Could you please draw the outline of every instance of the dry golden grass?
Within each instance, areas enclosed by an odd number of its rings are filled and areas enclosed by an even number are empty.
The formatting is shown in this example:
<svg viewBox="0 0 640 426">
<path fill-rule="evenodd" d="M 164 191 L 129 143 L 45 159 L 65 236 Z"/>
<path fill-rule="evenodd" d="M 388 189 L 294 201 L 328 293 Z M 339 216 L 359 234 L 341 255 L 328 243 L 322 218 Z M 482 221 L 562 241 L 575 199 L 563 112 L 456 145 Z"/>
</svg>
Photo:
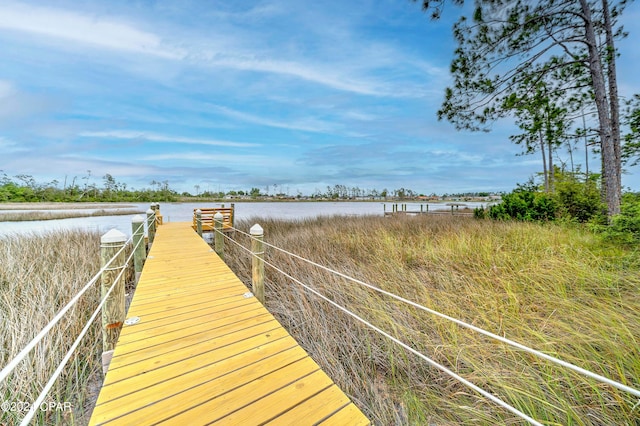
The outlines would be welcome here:
<svg viewBox="0 0 640 426">
<path fill-rule="evenodd" d="M 2 262 L 0 270 L 0 367 L 7 365 L 58 312 L 100 269 L 99 244 L 99 233 L 83 231 L 59 231 L 51 234 L 23 236 L 5 236 L 0 238 L 0 258 Z M 100 301 L 100 282 L 97 282 L 35 348 L 29 355 L 0 386 L 0 401 L 33 403 Z M 49 393 L 46 401 L 68 405 L 57 410 L 37 411 L 36 424 L 87 424 L 85 410 L 90 409 L 90 402 L 86 401 L 88 384 L 96 378 L 101 380 L 101 366 L 100 362 L 101 342 L 100 322 L 98 318 Z M 10 411 L 0 411 L 0 424 L 5 425 L 17 424 L 27 414 Z"/>
<path fill-rule="evenodd" d="M 633 387 L 640 388 L 640 283 L 638 254 L 603 245 L 597 237 L 583 230 L 551 225 L 494 222 L 444 216 L 397 218 L 328 218 L 290 222 L 254 218 L 236 225 L 245 231 L 255 222 L 265 228 L 265 241 L 429 307 Z M 325 272 L 269 248 L 265 259 L 439 362 L 544 424 L 609 425 L 636 424 L 640 415 L 637 398 L 416 309 Z M 459 383 L 314 296 L 267 266 L 267 307 L 376 424 L 523 424 L 521 420 Z M 250 283 L 250 259 L 247 253 L 227 242 L 225 259 L 244 282 Z M 238 234 L 235 239 L 248 247 L 247 238 Z"/>
<path fill-rule="evenodd" d="M 254 218 L 236 225 L 245 231 L 256 221 L 265 228 L 265 241 L 495 333 L 500 334 L 636 388 L 640 387 L 640 257 L 629 249 L 608 246 L 584 230 L 551 225 L 494 222 L 444 216 L 395 218 L 333 218 L 288 222 Z M 504 345 L 291 258 L 270 248 L 266 259 L 414 347 L 545 424 L 606 425 L 636 424 L 640 414 L 637 398 Z M 267 266 L 267 307 L 376 424 L 441 424 L 523 424 L 519 419 L 421 361 L 304 290 Z M 99 234 L 70 231 L 38 237 L 5 237 L 0 239 L 0 367 L 5 365 L 99 269 Z M 32 402 L 100 299 L 97 286 L 33 353 L 0 388 L 0 398 Z M 100 334 L 97 323 L 51 392 L 49 400 L 73 402 L 74 411 L 39 413 L 38 424 L 85 424 L 81 414 L 89 377 L 99 370 Z M 244 281 L 250 283 L 250 257 L 228 242 L 225 259 Z M 18 416 L 0 412 L 0 424 L 13 424 Z M 248 246 L 246 238 L 236 233 L 236 239 Z"/>
</svg>

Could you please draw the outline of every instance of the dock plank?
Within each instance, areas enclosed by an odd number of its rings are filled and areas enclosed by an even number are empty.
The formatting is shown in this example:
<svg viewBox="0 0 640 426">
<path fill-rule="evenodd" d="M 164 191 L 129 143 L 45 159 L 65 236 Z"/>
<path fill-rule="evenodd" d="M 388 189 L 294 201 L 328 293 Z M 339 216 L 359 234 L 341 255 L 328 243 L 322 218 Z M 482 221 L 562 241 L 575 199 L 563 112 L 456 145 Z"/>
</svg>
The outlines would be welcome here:
<svg viewBox="0 0 640 426">
<path fill-rule="evenodd" d="M 255 297 L 245 297 L 248 289 L 201 238 L 192 229 L 190 223 L 167 223 L 159 227 L 127 315 L 140 317 L 139 323 L 123 327 L 89 425 L 150 424 L 256 424 L 260 423 L 302 425 L 309 424 L 370 424 L 369 420 L 331 380 Z"/>
<path fill-rule="evenodd" d="M 194 343 L 190 340 L 185 341 L 184 345 L 175 341 L 170 344 L 162 345 L 156 345 L 156 354 L 153 365 L 143 362 L 131 362 L 114 369 L 113 377 L 108 382 L 104 380 L 107 385 L 115 381 L 126 379 L 130 385 L 138 380 L 146 380 L 148 372 L 164 366 L 170 366 L 184 359 L 195 358 L 203 355 L 224 358 L 227 353 L 225 348 L 238 342 L 258 336 L 262 336 L 262 343 L 266 343 L 271 339 L 276 339 L 284 336 L 272 320 L 252 328 L 252 336 L 244 333 L 232 333 L 218 339 L 210 339 Z M 148 356 L 147 352 L 142 356 Z M 143 374 L 145 377 L 137 377 Z M 233 346 L 232 350 L 237 349 Z"/>
</svg>

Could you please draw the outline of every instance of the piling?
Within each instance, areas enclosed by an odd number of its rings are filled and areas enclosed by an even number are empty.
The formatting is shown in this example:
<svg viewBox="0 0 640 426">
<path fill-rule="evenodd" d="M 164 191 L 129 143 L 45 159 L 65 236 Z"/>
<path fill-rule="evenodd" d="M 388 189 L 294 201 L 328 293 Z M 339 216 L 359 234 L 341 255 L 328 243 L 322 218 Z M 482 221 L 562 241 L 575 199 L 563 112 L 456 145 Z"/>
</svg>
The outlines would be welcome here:
<svg viewBox="0 0 640 426">
<path fill-rule="evenodd" d="M 134 252 L 134 260 L 135 282 L 137 283 L 141 274 L 146 256 L 146 251 L 144 243 L 144 217 L 140 215 L 137 215 L 132 218 L 132 240 Z"/>
<path fill-rule="evenodd" d="M 154 211 L 155 215 L 155 219 L 156 225 L 162 225 L 163 223 L 163 217 L 160 211 L 160 205 L 159 203 L 155 203 L 155 207 Z"/>
<path fill-rule="evenodd" d="M 195 213 L 196 217 L 196 220 L 197 232 L 200 237 L 202 237 L 203 233 L 202 228 L 202 211 L 199 209 L 197 209 Z"/>
<path fill-rule="evenodd" d="M 125 251 L 121 250 L 127 239 L 123 233 L 115 229 L 112 229 L 101 237 L 100 255 L 101 259 L 101 268 L 104 268 L 101 277 L 101 297 L 106 299 L 102 309 L 103 361 L 103 371 L 106 372 L 122 326 L 125 318 L 125 306 L 124 277 L 117 278 L 125 267 Z M 113 285 L 113 289 L 108 297 L 106 297 L 107 292 Z"/>
<path fill-rule="evenodd" d="M 250 235 L 252 236 L 251 249 L 253 255 L 252 258 L 252 291 L 256 298 L 264 305 L 265 303 L 264 276 L 264 233 L 263 229 L 260 225 L 256 224 L 250 228 Z"/>
<path fill-rule="evenodd" d="M 149 249 L 150 249 L 152 244 L 155 237 L 155 231 L 156 227 L 155 218 L 155 214 L 154 210 L 151 208 L 146 211 L 148 226 L 148 241 Z M 153 204 L 152 207 L 154 206 Z"/>
<path fill-rule="evenodd" d="M 220 258 L 224 260 L 224 237 L 223 232 L 223 215 L 218 211 L 214 216 L 214 243 L 215 251 Z"/>
</svg>

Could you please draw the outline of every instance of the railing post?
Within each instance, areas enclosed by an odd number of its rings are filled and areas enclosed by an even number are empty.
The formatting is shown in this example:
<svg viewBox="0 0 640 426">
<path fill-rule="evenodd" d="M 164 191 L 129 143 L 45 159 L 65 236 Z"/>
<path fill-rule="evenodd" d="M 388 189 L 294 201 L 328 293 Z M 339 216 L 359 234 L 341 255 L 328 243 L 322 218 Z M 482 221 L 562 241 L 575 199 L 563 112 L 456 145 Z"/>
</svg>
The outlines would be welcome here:
<svg viewBox="0 0 640 426">
<path fill-rule="evenodd" d="M 163 217 L 160 211 L 160 203 L 156 202 L 154 211 L 155 213 L 155 217 L 156 225 L 162 225 L 163 223 Z"/>
<path fill-rule="evenodd" d="M 196 222 L 197 232 L 200 237 L 202 237 L 202 212 L 200 209 L 197 209 L 195 213 L 196 218 Z"/>
<path fill-rule="evenodd" d="M 250 228 L 250 235 L 252 236 L 251 249 L 253 254 L 252 259 L 252 291 L 256 298 L 264 305 L 265 303 L 264 278 L 264 233 L 263 229 L 260 225 L 256 224 Z"/>
<path fill-rule="evenodd" d="M 122 326 L 125 319 L 125 304 L 124 281 L 123 277 L 117 279 L 120 272 L 125 266 L 125 252 L 120 250 L 125 244 L 127 237 L 121 232 L 115 229 L 112 229 L 101 237 L 100 255 L 101 259 L 101 267 L 105 267 L 113 257 L 114 259 L 105 270 L 101 273 L 101 297 L 104 299 L 109 289 L 113 286 L 115 287 L 107 299 L 102 309 L 102 320 L 103 352 L 102 357 L 103 371 L 106 372 Z M 115 257 L 119 250 L 120 253 Z"/>
<path fill-rule="evenodd" d="M 214 241 L 215 251 L 220 258 L 224 260 L 224 237 L 222 233 L 223 229 L 223 215 L 218 211 L 214 216 Z"/>
<path fill-rule="evenodd" d="M 132 241 L 134 249 L 134 260 L 135 282 L 137 283 L 141 274 L 143 266 L 146 256 L 146 252 L 144 244 L 144 217 L 140 215 L 137 215 L 132 218 Z"/>
<path fill-rule="evenodd" d="M 150 209 L 148 209 L 146 213 L 147 217 L 148 229 L 148 242 L 149 248 L 150 248 L 152 244 L 155 237 L 155 228 L 156 230 L 155 221 L 155 215 L 154 210 Z"/>
</svg>

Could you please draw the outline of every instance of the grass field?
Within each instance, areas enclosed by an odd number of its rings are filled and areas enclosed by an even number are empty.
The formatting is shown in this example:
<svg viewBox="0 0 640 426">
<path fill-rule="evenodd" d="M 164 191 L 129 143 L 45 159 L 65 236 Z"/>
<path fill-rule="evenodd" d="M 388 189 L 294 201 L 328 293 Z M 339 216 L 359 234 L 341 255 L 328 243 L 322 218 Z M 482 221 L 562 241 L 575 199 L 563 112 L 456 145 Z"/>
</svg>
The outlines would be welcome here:
<svg viewBox="0 0 640 426">
<path fill-rule="evenodd" d="M 447 216 L 396 218 L 327 218 L 288 222 L 256 218 L 236 224 L 245 231 L 257 221 L 265 230 L 265 241 L 446 314 L 540 350 L 633 387 L 640 388 L 640 256 L 637 250 L 609 245 L 584 229 L 549 224 L 503 223 Z M 268 248 L 265 259 L 478 385 L 546 425 L 636 425 L 640 414 L 637 398 L 484 337 Z M 378 425 L 524 424 L 519 419 L 324 302 L 267 266 L 267 307 L 368 416 Z M 69 231 L 41 236 L 0 237 L 0 367 L 5 365 L 99 269 L 99 234 Z M 0 399 L 32 402 L 100 299 L 97 285 L 69 315 L 0 388 Z M 100 368 L 100 331 L 97 323 L 51 392 L 49 401 L 73 403 L 73 411 L 39 413 L 39 424 L 85 424 L 91 391 L 86 388 Z M 250 281 L 250 256 L 234 244 L 227 243 L 225 259 L 246 284 Z M 19 416 L 0 411 L 0 424 L 13 424 Z M 236 240 L 248 247 L 248 239 L 236 232 Z"/>
<path fill-rule="evenodd" d="M 508 223 L 433 216 L 393 220 L 381 217 L 320 219 L 296 222 L 283 222 L 256 218 L 238 225 L 246 231 L 256 221 L 265 229 L 265 241 L 443 313 L 496 333 L 638 389 L 640 385 L 640 261 L 639 252 L 608 245 L 585 230 L 546 224 Z M 640 414 L 638 398 L 510 347 L 328 273 L 272 249 L 267 249 L 267 261 L 275 265 L 513 406 L 545 424 L 606 425 L 637 424 Z M 519 419 L 339 311 L 267 266 L 267 306 L 332 377 L 377 424 L 523 424 Z M 246 252 L 228 243 L 226 260 L 246 283 L 250 282 L 250 261 Z"/>
</svg>

